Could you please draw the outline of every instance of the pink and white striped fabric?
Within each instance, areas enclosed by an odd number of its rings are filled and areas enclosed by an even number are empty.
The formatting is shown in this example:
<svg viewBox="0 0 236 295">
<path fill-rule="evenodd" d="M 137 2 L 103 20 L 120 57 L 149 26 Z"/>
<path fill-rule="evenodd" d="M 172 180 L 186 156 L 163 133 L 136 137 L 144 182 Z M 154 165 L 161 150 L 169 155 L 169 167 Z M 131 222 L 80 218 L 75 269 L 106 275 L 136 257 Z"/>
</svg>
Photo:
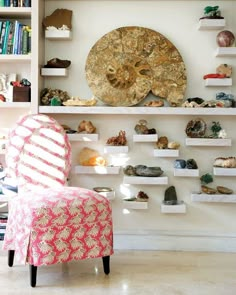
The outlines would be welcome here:
<svg viewBox="0 0 236 295">
<path fill-rule="evenodd" d="M 15 128 L 11 131 L 8 144 L 6 159 L 9 173 L 19 179 L 19 194 L 11 200 L 7 227 L 3 245 L 3 250 L 15 250 L 15 259 L 21 263 L 29 263 L 37 266 L 90 258 L 109 256 L 113 254 L 113 234 L 111 206 L 109 200 L 94 191 L 83 188 L 64 186 L 71 167 L 71 148 L 68 138 L 63 129 L 55 120 L 44 115 L 27 115 L 19 120 Z"/>
</svg>

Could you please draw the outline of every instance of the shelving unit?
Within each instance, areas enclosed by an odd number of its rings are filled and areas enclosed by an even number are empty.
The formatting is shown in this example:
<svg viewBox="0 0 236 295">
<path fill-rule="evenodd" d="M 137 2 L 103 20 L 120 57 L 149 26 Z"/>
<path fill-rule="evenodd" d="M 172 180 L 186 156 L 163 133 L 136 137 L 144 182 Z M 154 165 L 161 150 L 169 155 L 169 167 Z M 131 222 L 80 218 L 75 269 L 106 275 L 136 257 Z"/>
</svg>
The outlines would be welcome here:
<svg viewBox="0 0 236 295">
<path fill-rule="evenodd" d="M 72 32 L 69 30 L 45 30 L 45 38 L 51 40 L 55 41 L 70 40 L 72 39 Z"/>
<path fill-rule="evenodd" d="M 41 68 L 41 75 L 44 76 L 49 76 L 62 77 L 66 77 L 68 74 L 68 69 L 64 68 Z"/>
</svg>

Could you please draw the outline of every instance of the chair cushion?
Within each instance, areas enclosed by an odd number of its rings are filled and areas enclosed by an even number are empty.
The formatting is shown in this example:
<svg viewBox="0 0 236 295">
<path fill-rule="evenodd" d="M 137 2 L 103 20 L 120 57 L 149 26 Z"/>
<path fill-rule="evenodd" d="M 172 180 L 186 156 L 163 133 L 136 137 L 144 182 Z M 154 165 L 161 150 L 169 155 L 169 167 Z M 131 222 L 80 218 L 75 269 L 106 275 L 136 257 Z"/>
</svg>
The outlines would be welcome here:
<svg viewBox="0 0 236 295">
<path fill-rule="evenodd" d="M 37 192 L 28 192 L 12 199 L 10 203 L 10 208 L 7 227 L 3 247 L 6 250 L 14 249 L 16 258 L 20 263 L 24 263 L 28 262 L 36 266 L 53 264 L 61 262 L 106 256 L 113 254 L 113 239 L 112 218 L 110 202 L 103 196 L 91 190 L 75 187 L 62 187 L 60 188 L 52 188 L 40 190 Z"/>
</svg>

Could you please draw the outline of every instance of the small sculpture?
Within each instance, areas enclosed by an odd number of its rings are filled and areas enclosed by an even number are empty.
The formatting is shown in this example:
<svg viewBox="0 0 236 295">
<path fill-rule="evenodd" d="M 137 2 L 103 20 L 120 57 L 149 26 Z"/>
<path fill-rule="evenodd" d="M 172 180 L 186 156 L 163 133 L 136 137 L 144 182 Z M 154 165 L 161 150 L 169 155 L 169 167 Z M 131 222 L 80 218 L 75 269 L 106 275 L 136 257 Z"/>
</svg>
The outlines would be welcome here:
<svg viewBox="0 0 236 295">
<path fill-rule="evenodd" d="M 80 122 L 78 128 L 78 133 L 82 133 L 83 132 L 89 134 L 95 133 L 96 129 L 96 127 L 91 123 L 93 122 L 89 121 L 84 120 Z"/>
<path fill-rule="evenodd" d="M 135 125 L 134 131 L 135 130 L 137 134 L 156 134 L 156 129 L 154 128 L 149 129 L 147 126 L 147 121 L 143 119 L 138 121 L 140 122 L 139 123 Z"/>
<path fill-rule="evenodd" d="M 196 119 L 189 121 L 186 127 L 185 131 L 188 137 L 195 138 L 199 138 L 204 136 L 206 131 L 206 125 L 205 121 L 200 118 L 196 118 Z"/>
<path fill-rule="evenodd" d="M 118 136 L 109 138 L 106 143 L 106 144 L 114 146 L 125 146 L 127 143 L 126 135 L 125 131 L 121 131 L 123 130 L 120 131 Z"/>
</svg>

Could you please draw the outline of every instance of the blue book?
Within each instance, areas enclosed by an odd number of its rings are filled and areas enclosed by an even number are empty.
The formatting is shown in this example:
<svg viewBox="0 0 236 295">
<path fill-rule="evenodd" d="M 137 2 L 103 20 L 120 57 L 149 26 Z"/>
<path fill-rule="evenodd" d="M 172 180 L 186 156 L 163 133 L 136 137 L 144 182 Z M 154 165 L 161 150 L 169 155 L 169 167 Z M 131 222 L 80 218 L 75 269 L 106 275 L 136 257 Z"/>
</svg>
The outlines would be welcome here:
<svg viewBox="0 0 236 295">
<path fill-rule="evenodd" d="M 2 54 L 6 54 L 7 52 L 8 39 L 9 35 L 10 26 L 10 22 L 8 19 L 6 22 L 6 29 L 4 38 L 3 43 L 3 47 Z"/>
</svg>

